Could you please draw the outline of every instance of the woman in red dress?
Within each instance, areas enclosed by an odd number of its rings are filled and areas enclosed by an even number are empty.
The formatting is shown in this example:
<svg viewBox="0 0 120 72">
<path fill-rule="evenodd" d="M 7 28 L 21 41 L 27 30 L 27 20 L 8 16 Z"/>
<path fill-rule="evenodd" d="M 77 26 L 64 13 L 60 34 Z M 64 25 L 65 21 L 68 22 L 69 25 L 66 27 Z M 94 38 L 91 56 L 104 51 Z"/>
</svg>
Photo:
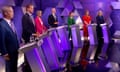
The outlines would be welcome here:
<svg viewBox="0 0 120 72">
<path fill-rule="evenodd" d="M 43 11 L 37 11 L 36 15 L 37 13 L 37 15 L 35 19 L 35 24 L 36 30 L 38 35 L 40 35 L 46 31 L 47 29 L 44 25 L 42 19 L 41 20 L 42 12 Z"/>
<path fill-rule="evenodd" d="M 83 25 L 84 37 L 87 38 L 88 38 L 88 29 L 87 27 L 90 23 L 91 25 L 91 18 L 89 14 L 89 12 L 90 11 L 86 10 L 85 15 L 82 17 L 84 25 Z"/>
</svg>

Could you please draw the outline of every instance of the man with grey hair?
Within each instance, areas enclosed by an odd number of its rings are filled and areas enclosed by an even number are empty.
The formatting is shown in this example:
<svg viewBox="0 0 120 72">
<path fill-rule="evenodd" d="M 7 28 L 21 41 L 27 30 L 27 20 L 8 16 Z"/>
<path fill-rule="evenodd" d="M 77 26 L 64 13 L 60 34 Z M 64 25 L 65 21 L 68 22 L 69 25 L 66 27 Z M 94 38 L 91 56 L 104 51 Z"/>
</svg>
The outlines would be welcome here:
<svg viewBox="0 0 120 72">
<path fill-rule="evenodd" d="M 14 25 L 12 20 L 14 16 L 14 12 L 11 6 L 5 6 L 5 8 L 4 6 L 2 10 L 3 18 L 0 23 L 0 50 L 2 55 L 5 60 L 6 66 L 6 72 L 17 72 L 17 67 L 18 53 L 19 43 L 18 42 L 16 33 Z"/>
</svg>

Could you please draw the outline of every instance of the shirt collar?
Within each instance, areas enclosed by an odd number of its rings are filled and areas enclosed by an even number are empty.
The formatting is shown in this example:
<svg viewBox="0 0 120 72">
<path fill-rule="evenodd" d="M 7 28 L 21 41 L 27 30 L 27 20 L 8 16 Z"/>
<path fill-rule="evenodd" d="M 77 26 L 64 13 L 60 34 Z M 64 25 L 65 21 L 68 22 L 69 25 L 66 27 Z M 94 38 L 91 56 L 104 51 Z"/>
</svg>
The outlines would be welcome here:
<svg viewBox="0 0 120 72">
<path fill-rule="evenodd" d="M 33 15 L 29 12 L 26 13 L 31 16 Z"/>
<path fill-rule="evenodd" d="M 4 19 L 9 25 L 10 27 L 11 25 L 11 20 L 4 18 Z"/>
</svg>

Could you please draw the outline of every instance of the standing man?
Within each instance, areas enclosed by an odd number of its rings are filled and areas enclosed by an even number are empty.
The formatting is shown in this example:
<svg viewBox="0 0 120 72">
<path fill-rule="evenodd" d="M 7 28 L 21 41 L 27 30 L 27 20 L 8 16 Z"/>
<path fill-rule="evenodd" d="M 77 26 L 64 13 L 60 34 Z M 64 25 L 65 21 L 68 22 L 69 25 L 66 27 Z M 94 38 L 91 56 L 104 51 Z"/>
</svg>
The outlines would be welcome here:
<svg viewBox="0 0 120 72">
<path fill-rule="evenodd" d="M 28 43 L 30 40 L 30 35 L 31 37 L 34 33 L 35 35 L 35 24 L 34 19 L 32 15 L 34 10 L 34 6 L 32 4 L 28 4 L 26 7 L 26 12 L 22 18 L 22 26 L 23 30 L 22 31 L 22 37 L 25 41 L 25 43 Z"/>
<path fill-rule="evenodd" d="M 17 72 L 17 67 L 18 53 L 19 44 L 17 38 L 17 36 L 15 32 L 16 32 L 15 29 L 14 25 L 12 21 L 12 19 L 14 15 L 14 13 L 12 7 L 8 6 L 5 6 L 5 8 L 4 6 L 2 10 L 3 18 L 0 23 L 0 50 L 4 59 L 5 59 L 6 67 L 6 72 Z"/>
<path fill-rule="evenodd" d="M 48 19 L 48 23 L 49 23 L 51 27 L 58 27 L 58 19 L 56 13 L 56 9 L 54 8 L 51 9 L 52 14 L 49 15 Z"/>
</svg>

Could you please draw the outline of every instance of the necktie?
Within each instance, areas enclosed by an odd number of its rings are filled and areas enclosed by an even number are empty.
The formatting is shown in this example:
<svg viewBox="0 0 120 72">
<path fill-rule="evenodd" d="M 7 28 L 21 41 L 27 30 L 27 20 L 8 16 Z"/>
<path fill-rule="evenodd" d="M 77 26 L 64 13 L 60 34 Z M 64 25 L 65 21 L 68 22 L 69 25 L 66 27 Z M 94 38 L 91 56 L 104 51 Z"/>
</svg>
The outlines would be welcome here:
<svg viewBox="0 0 120 72">
<path fill-rule="evenodd" d="M 10 22 L 11 28 L 15 34 L 16 32 L 15 27 L 12 21 Z"/>
</svg>

